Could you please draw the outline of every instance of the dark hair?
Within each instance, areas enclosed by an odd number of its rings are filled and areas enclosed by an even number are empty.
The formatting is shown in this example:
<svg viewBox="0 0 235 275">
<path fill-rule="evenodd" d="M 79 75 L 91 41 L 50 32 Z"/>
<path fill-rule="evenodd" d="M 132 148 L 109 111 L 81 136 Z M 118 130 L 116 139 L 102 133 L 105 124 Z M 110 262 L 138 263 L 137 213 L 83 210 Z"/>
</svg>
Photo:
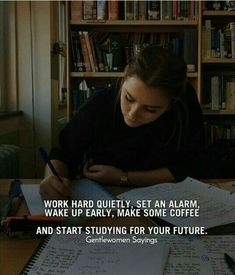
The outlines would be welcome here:
<svg viewBox="0 0 235 275">
<path fill-rule="evenodd" d="M 127 65 L 124 72 L 124 76 L 121 82 L 121 86 L 127 78 L 135 76 L 144 82 L 146 86 L 153 88 L 161 89 L 170 100 L 171 104 L 170 107 L 173 112 L 175 112 L 175 125 L 171 135 L 168 140 L 167 143 L 173 138 L 177 137 L 177 148 L 179 148 L 183 141 L 183 136 L 187 135 L 183 131 L 183 125 L 187 126 L 188 117 L 187 107 L 186 106 L 183 99 L 183 94 L 185 93 L 187 80 L 187 66 L 183 59 L 180 58 L 176 55 L 158 46 L 151 45 L 141 50 L 139 54 Z"/>
<path fill-rule="evenodd" d="M 124 75 L 122 83 L 129 77 L 136 76 L 144 82 L 148 86 L 154 88 L 158 88 L 164 91 L 168 97 L 172 99 L 176 99 L 181 96 L 182 93 L 184 93 L 186 84 L 187 76 L 187 67 L 184 61 L 180 58 L 174 54 L 158 46 L 148 46 L 141 51 L 125 68 Z"/>
</svg>

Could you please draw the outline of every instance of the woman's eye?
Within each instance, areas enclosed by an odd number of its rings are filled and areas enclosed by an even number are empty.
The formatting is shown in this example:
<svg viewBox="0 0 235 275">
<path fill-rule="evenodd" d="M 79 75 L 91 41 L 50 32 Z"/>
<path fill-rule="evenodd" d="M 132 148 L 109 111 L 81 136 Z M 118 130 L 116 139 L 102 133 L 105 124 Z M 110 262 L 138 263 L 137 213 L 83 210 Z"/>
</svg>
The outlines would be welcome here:
<svg viewBox="0 0 235 275">
<path fill-rule="evenodd" d="M 150 113 L 157 113 L 157 109 L 152 109 L 146 108 L 145 110 Z"/>
<path fill-rule="evenodd" d="M 129 102 L 134 102 L 134 99 L 133 99 L 127 95 L 126 94 L 125 99 Z"/>
</svg>

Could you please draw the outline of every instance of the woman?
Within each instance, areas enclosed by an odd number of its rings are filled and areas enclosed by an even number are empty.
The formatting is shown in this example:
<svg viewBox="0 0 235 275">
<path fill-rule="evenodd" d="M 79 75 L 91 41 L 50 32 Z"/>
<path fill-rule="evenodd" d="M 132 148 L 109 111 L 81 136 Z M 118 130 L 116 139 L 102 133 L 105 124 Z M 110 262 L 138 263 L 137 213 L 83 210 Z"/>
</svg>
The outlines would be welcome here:
<svg viewBox="0 0 235 275">
<path fill-rule="evenodd" d="M 141 51 L 126 67 L 120 88 L 117 92 L 108 89 L 97 93 L 84 105 L 62 131 L 59 137 L 60 148 L 51 151 L 52 162 L 59 174 L 63 178 L 63 185 L 46 167 L 46 178 L 42 181 L 40 190 L 42 198 L 62 198 L 69 194 L 70 180 L 79 172 L 78 167 L 85 161 L 83 168 L 83 175 L 87 178 L 105 184 L 129 184 L 137 186 L 149 185 L 164 182 L 180 181 L 191 173 L 193 157 L 203 149 L 204 138 L 202 113 L 194 90 L 187 82 L 187 73 L 186 64 L 178 57 L 159 47 L 149 46 Z"/>
</svg>

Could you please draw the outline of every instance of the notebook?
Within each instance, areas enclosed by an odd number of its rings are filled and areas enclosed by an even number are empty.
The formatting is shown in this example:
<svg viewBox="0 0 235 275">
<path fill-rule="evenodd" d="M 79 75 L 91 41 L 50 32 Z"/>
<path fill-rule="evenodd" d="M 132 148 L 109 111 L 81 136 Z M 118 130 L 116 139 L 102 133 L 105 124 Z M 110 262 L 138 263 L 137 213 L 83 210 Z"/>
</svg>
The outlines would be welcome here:
<svg viewBox="0 0 235 275">
<path fill-rule="evenodd" d="M 93 181 L 86 179 L 82 179 L 80 180 L 76 180 L 72 181 L 71 185 L 71 189 L 72 199 L 77 200 L 75 199 L 84 200 L 82 199 L 90 200 L 88 199 L 95 200 L 102 200 L 100 199 L 107 200 L 112 200 L 117 198 L 107 191 L 99 184 Z M 45 214 L 44 213 L 44 205 L 42 201 L 40 196 L 39 189 L 40 185 L 38 184 L 21 184 L 21 188 L 28 208 L 31 215 Z"/>
<path fill-rule="evenodd" d="M 21 273 L 23 275 L 48 274 L 52 275 L 63 274 L 69 275 L 78 274 L 89 275 L 94 274 L 121 275 L 125 274 L 132 275 L 141 275 L 146 273 L 149 275 L 162 275 L 166 264 L 169 252 L 169 246 L 162 244 L 153 245 L 149 244 L 145 244 L 121 243 L 117 242 L 111 243 L 87 243 L 86 240 L 87 235 L 84 233 L 79 235 L 59 235 L 53 234 L 42 242 Z M 105 235 L 105 238 L 112 240 L 117 238 L 121 239 L 121 236 Z M 91 238 L 98 239 L 102 236 L 94 236 Z M 127 238 L 128 234 L 122 237 Z"/>
<path fill-rule="evenodd" d="M 136 188 L 121 194 L 118 197 L 119 199 L 130 200 L 133 205 L 137 206 L 137 200 L 150 200 L 154 202 L 157 200 L 162 200 L 166 202 L 166 207 L 170 201 L 176 201 L 197 200 L 199 207 L 199 217 L 174 217 L 169 215 L 165 217 L 161 217 L 164 221 L 177 226 L 201 226 L 207 229 L 217 226 L 229 224 L 235 222 L 235 193 L 230 192 L 188 177 L 184 181 L 177 183 L 165 183 L 147 187 L 140 188 Z"/>
</svg>

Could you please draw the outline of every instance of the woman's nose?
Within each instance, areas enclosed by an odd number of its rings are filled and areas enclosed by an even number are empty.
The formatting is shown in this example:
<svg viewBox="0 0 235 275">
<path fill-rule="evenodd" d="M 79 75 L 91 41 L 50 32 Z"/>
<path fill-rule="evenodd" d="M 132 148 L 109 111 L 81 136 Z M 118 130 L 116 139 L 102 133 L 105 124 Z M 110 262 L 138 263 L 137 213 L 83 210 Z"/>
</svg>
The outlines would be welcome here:
<svg viewBox="0 0 235 275">
<path fill-rule="evenodd" d="M 128 117 L 133 120 L 135 120 L 137 118 L 138 112 L 138 106 L 132 106 L 128 113 Z"/>
</svg>

